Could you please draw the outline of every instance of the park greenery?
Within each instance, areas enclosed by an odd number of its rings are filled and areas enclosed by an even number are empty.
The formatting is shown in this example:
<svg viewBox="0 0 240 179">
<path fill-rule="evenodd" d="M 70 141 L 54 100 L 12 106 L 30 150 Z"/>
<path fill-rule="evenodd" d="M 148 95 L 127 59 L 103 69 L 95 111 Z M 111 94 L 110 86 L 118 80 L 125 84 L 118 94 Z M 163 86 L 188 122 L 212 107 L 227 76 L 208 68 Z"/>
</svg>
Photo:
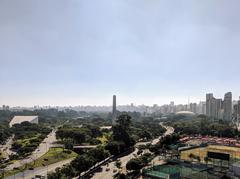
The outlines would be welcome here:
<svg viewBox="0 0 240 179">
<path fill-rule="evenodd" d="M 70 177 L 79 176 L 82 172 L 86 171 L 97 163 L 101 161 L 110 156 L 109 152 L 104 149 L 103 147 L 99 146 L 99 147 L 92 149 L 88 151 L 83 154 L 77 156 L 70 164 L 66 165 L 62 168 L 57 168 L 55 172 L 49 174 L 48 177 L 50 179 L 62 178 L 66 178 Z"/>
<path fill-rule="evenodd" d="M 20 124 L 15 124 L 11 129 L 11 130 L 14 135 L 14 142 L 12 145 L 12 150 L 14 150 L 17 154 L 18 155 L 10 156 L 15 159 L 19 157 L 25 157 L 33 152 L 39 145 L 47 136 L 51 131 L 51 129 L 37 124 L 33 124 L 28 122 L 24 122 Z"/>
<path fill-rule="evenodd" d="M 11 148 L 18 153 L 9 157 L 11 160 L 23 158 L 33 152 L 37 147 L 50 132 L 53 128 L 57 129 L 56 136 L 60 144 L 63 144 L 65 150 L 61 151 L 65 153 L 59 154 L 60 150 L 58 149 L 54 151 L 51 148 L 48 153 L 43 156 L 46 161 L 41 158 L 35 161 L 35 165 L 31 164 L 31 167 L 37 167 L 45 162 L 49 164 L 71 157 L 77 157 L 69 164 L 56 170 L 56 172 L 49 174 L 49 178 L 59 178 L 61 176 L 77 176 L 79 175 L 101 161 L 112 155 L 117 156 L 133 149 L 136 142 L 141 141 L 149 141 L 161 135 L 165 132 L 165 129 L 159 125 L 160 121 L 150 117 L 144 117 L 135 112 L 118 112 L 118 119 L 112 128 L 99 128 L 102 126 L 111 126 L 112 113 L 100 114 L 94 113 L 78 112 L 71 110 L 58 111 L 57 109 L 39 109 L 31 111 L 27 110 L 13 112 L 15 111 L 0 111 L 0 138 L 3 144 L 10 136 L 14 135 L 14 142 Z M 11 128 L 7 127 L 11 118 L 16 115 L 39 115 L 39 124 L 33 124 L 25 122 L 15 125 Z M 97 147 L 86 151 L 76 151 L 77 153 L 66 154 L 66 151 L 72 151 L 75 145 L 97 145 Z M 141 161 L 141 167 L 146 163 L 146 155 L 137 159 Z M 68 155 L 64 157 L 65 154 Z"/>
<path fill-rule="evenodd" d="M 107 130 L 101 131 L 96 124 L 103 123 L 103 119 L 97 118 L 99 119 L 94 121 L 91 125 L 87 124 L 85 120 L 83 124 L 75 122 L 75 127 L 69 124 L 68 125 L 64 125 L 58 129 L 57 136 L 61 141 L 70 140 L 73 142 L 72 145 L 89 144 L 89 139 L 96 139 L 100 141 L 100 143 L 97 148 L 78 154 L 80 155 L 69 164 L 60 169 L 58 169 L 53 173 L 49 174 L 48 178 L 63 178 L 67 176 L 73 177 L 81 175 L 81 173 L 88 170 L 97 163 L 105 159 L 111 155 L 116 156 L 125 152 L 132 149 L 136 142 L 136 138 L 138 140 L 143 139 L 148 140 L 152 139 L 157 136 L 161 135 L 166 131 L 159 125 L 159 121 L 156 121 L 150 118 L 144 119 L 140 121 L 133 121 L 130 115 L 126 113 L 121 113 L 118 118 L 115 125 L 114 124 L 111 130 Z M 150 154 L 144 154 L 136 159 L 138 163 L 141 167 L 145 166 L 149 161 L 151 159 Z M 135 170 L 135 165 L 136 161 L 130 161 L 129 165 L 128 163 L 129 170 Z M 104 139 L 102 143 L 100 139 Z M 116 166 L 120 166 L 117 163 Z"/>
<path fill-rule="evenodd" d="M 134 139 L 137 141 L 141 139 L 147 140 L 147 141 L 155 138 L 163 134 L 166 130 L 166 129 L 159 125 L 159 123 L 160 121 L 150 117 L 144 117 L 146 118 L 141 118 L 141 120 L 137 121 L 133 121 L 133 124 L 130 129 Z"/>
<path fill-rule="evenodd" d="M 78 154 L 70 150 L 64 150 L 61 148 L 50 148 L 48 152 L 36 160 L 32 161 L 32 162 L 27 164 L 21 167 L 17 168 L 16 168 L 5 173 L 5 176 L 10 176 L 20 172 L 22 172 L 27 169 L 36 169 L 34 168 L 50 165 L 57 162 L 63 161 L 68 159 L 72 159 L 76 158 Z"/>
<path fill-rule="evenodd" d="M 8 126 L 4 124 L 0 124 L 0 144 L 4 144 L 9 137 L 11 136 L 11 132 L 8 127 Z"/>
<path fill-rule="evenodd" d="M 239 136 L 239 132 L 237 130 L 230 122 L 221 120 L 215 120 L 207 118 L 205 115 L 200 115 L 190 120 L 186 119 L 177 119 L 169 121 L 165 124 L 174 127 L 175 131 L 176 132 L 180 134 L 195 135 L 193 134 L 208 135 L 222 137 L 235 137 Z"/>
<path fill-rule="evenodd" d="M 149 148 L 150 152 L 154 153 L 156 155 L 162 154 L 167 152 L 167 151 L 172 149 L 175 144 L 176 146 L 179 142 L 180 137 L 179 135 L 175 133 L 175 134 L 164 136 L 166 137 L 161 138 L 159 142 L 158 143 L 154 145 L 150 145 Z"/>
<path fill-rule="evenodd" d="M 80 145 L 84 143 L 88 145 L 94 145 L 99 144 L 102 142 L 96 138 L 100 137 L 102 135 L 102 131 L 101 133 L 99 126 L 87 125 L 84 124 L 79 127 L 75 127 L 71 125 L 65 125 L 57 129 L 56 135 L 57 139 L 59 139 L 66 145 L 71 145 L 68 143 L 72 142 L 72 145 Z"/>
<path fill-rule="evenodd" d="M 154 155 L 153 155 L 150 153 L 146 153 L 144 154 L 143 154 L 140 156 L 136 158 L 134 158 L 128 161 L 128 163 L 126 165 L 126 169 L 129 171 L 139 171 L 140 173 L 140 168 L 141 170 L 144 166 L 148 165 L 149 161 L 150 163 L 151 161 L 152 160 Z"/>
<path fill-rule="evenodd" d="M 127 150 L 128 148 L 134 146 L 135 142 L 132 138 L 128 132 L 129 128 L 131 124 L 131 117 L 127 115 L 123 115 L 119 117 L 116 125 L 114 125 L 112 129 L 112 133 L 109 140 L 106 145 L 100 145 L 96 148 L 88 151 L 80 155 L 68 165 L 61 169 L 57 169 L 53 174 L 49 174 L 48 178 L 54 178 L 68 176 L 79 176 L 82 172 L 86 171 L 99 162 L 105 159 L 111 155 L 116 155 Z M 98 128 L 94 128 L 88 125 L 87 126 L 83 125 L 82 127 L 78 128 L 70 127 L 64 126 L 58 130 L 57 136 L 63 140 L 69 135 L 75 142 L 80 142 L 82 143 L 87 141 L 82 139 L 86 139 L 86 134 L 93 138 L 97 138 L 102 134 Z M 84 136 L 80 141 L 75 141 L 75 135 L 77 139 L 80 136 Z"/>
<path fill-rule="evenodd" d="M 4 144 L 8 138 L 12 135 L 10 130 L 9 129 L 9 122 L 8 120 L 11 116 L 11 112 L 6 110 L 0 110 L 0 144 Z"/>
<path fill-rule="evenodd" d="M 158 136 L 162 135 L 165 131 L 165 129 L 159 125 L 159 121 L 155 120 L 151 118 L 144 119 L 140 121 L 131 121 L 131 117 L 127 114 L 123 114 L 121 115 L 120 115 L 115 126 L 113 126 L 113 134 L 111 139 L 106 146 L 106 149 L 109 150 L 112 155 L 116 155 L 123 152 L 127 149 L 132 147 L 136 142 L 143 139 L 144 140 L 150 140 Z"/>
</svg>

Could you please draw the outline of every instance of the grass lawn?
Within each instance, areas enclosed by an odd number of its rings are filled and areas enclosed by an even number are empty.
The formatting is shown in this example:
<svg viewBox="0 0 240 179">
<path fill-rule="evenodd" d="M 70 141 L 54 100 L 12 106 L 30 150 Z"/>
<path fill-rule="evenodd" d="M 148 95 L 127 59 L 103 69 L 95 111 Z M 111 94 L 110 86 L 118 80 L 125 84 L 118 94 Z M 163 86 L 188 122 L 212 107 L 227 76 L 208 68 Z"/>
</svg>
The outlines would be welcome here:
<svg viewBox="0 0 240 179">
<path fill-rule="evenodd" d="M 22 139 L 20 139 L 16 140 L 16 143 L 21 144 L 23 146 L 29 145 L 31 140 L 36 139 L 38 139 L 40 136 L 40 134 L 36 134 L 36 135 L 30 138 Z"/>
<path fill-rule="evenodd" d="M 101 141 L 102 144 L 106 144 L 109 140 L 112 134 L 112 132 L 107 132 L 109 133 L 103 133 L 103 135 L 102 136 L 97 138 L 97 139 Z"/>
<path fill-rule="evenodd" d="M 25 166 L 23 166 L 18 169 L 13 170 L 9 171 L 4 175 L 9 176 L 10 176 L 23 171 L 30 168 L 36 168 L 38 167 L 50 165 L 61 161 L 77 157 L 78 154 L 72 151 L 66 152 L 67 150 L 64 152 L 62 148 L 50 148 L 48 152 L 38 159 L 33 162 L 30 163 Z"/>
<path fill-rule="evenodd" d="M 62 148 L 50 148 L 50 150 L 44 155 L 38 159 L 36 161 L 29 164 L 31 166 L 34 168 L 39 167 L 44 165 L 48 165 L 64 160 L 76 157 L 78 154 L 72 151 L 70 151 L 66 152 L 68 151 L 66 149 L 64 152 Z M 67 152 L 71 152 L 69 153 Z"/>
</svg>

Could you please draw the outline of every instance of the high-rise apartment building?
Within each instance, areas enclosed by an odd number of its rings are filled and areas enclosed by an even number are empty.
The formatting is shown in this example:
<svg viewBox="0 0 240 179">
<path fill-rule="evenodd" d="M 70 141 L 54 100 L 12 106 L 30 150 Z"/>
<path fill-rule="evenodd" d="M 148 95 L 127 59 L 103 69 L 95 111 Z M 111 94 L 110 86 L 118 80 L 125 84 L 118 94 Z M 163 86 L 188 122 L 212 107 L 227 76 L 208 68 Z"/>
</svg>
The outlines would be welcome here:
<svg viewBox="0 0 240 179">
<path fill-rule="evenodd" d="M 223 104 L 222 99 L 215 99 L 215 118 L 220 119 L 222 119 L 222 102 Z"/>
<path fill-rule="evenodd" d="M 206 114 L 206 102 L 202 102 L 202 100 L 199 104 L 199 112 L 197 113 L 202 114 Z"/>
<path fill-rule="evenodd" d="M 240 119 L 240 98 L 235 105 L 233 107 L 233 116 L 235 120 L 239 121 Z"/>
<path fill-rule="evenodd" d="M 216 113 L 215 110 L 216 112 L 216 100 L 213 95 L 212 93 L 208 93 L 207 95 L 206 93 L 206 114 L 209 118 L 210 117 L 214 118 Z"/>
<path fill-rule="evenodd" d="M 190 111 L 194 113 L 197 113 L 197 104 L 195 103 L 190 103 Z"/>
<path fill-rule="evenodd" d="M 229 121 L 232 119 L 232 94 L 233 93 L 229 92 L 225 94 L 224 98 L 223 107 L 224 111 L 223 115 L 223 119 Z"/>
<path fill-rule="evenodd" d="M 214 97 L 212 93 L 207 94 L 206 97 L 206 115 L 209 117 L 226 120 L 229 121 L 232 119 L 232 94 L 231 92 L 227 92 L 224 97 L 224 101 L 221 100 L 223 99 L 218 99 L 214 98 Z"/>
</svg>

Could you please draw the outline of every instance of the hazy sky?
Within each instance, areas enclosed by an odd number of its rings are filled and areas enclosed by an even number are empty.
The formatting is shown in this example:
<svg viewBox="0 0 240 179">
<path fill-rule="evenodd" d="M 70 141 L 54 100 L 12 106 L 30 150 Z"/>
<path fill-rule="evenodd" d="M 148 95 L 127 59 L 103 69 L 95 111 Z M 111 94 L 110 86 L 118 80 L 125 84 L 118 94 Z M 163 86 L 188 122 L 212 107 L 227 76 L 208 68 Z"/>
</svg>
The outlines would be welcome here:
<svg viewBox="0 0 240 179">
<path fill-rule="evenodd" d="M 164 0 L 37 0 L 0 0 L 0 104 L 31 106 L 36 104 L 43 105 L 71 105 L 102 104 L 111 105 L 112 95 L 117 94 L 119 104 L 133 103 L 138 104 L 163 104 L 173 100 L 177 103 L 187 103 L 188 96 L 192 102 L 205 98 L 205 92 L 213 92 L 218 97 L 223 97 L 225 92 L 232 91 L 236 99 L 240 93 L 240 77 L 239 73 L 240 61 L 240 0 L 190 0 Z"/>
</svg>

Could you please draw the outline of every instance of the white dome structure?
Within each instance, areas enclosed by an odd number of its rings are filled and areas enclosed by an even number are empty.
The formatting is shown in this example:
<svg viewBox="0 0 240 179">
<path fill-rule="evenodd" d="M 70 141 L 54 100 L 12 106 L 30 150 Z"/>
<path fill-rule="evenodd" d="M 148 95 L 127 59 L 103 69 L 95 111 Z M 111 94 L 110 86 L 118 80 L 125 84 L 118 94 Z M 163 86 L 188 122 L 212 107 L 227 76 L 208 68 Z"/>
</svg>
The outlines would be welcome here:
<svg viewBox="0 0 240 179">
<path fill-rule="evenodd" d="M 179 115 L 192 116 L 194 116 L 196 114 L 190 111 L 180 111 L 175 114 Z"/>
</svg>

